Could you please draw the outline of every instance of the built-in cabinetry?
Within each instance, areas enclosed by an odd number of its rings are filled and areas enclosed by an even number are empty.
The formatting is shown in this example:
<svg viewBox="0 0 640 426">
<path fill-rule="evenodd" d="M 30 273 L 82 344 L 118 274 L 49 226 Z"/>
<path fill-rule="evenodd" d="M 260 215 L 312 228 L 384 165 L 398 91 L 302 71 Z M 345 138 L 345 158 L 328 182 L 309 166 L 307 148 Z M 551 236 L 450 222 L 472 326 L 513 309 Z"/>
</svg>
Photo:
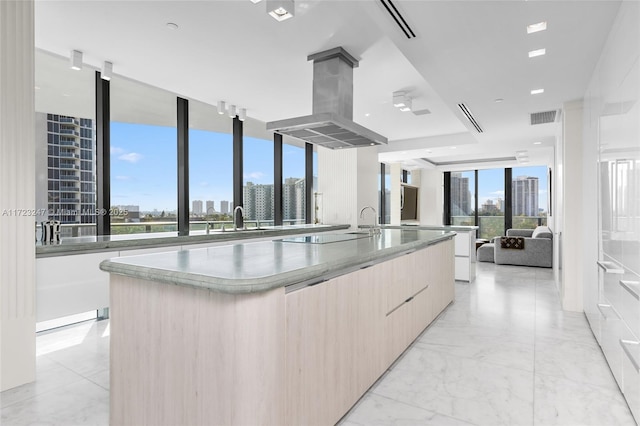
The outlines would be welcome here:
<svg viewBox="0 0 640 426">
<path fill-rule="evenodd" d="M 335 424 L 390 365 L 453 299 L 453 248 L 450 240 L 322 283 L 286 294 L 286 326 L 285 343 L 286 405 L 287 425 L 322 425 Z"/>
<path fill-rule="evenodd" d="M 273 264 L 273 253 L 281 254 L 284 265 L 277 270 L 280 282 L 300 269 L 288 269 L 287 262 L 298 265 L 295 259 L 306 257 L 326 262 L 333 253 L 360 246 L 359 259 L 345 270 L 328 270 L 329 275 L 310 278 L 305 287 L 300 288 L 294 283 L 262 291 L 226 293 L 200 286 L 203 259 L 238 254 L 232 265 L 243 263 L 244 258 L 234 247 L 183 251 L 170 255 L 155 255 L 133 261 L 122 259 L 117 264 L 127 268 L 110 275 L 111 317 L 110 420 L 112 424 L 185 424 L 292 425 L 335 424 L 413 341 L 454 298 L 454 246 L 450 235 L 446 240 L 434 233 L 438 240 L 430 244 L 411 247 L 416 235 L 388 229 L 379 241 L 374 239 L 321 245 L 270 243 L 245 244 L 246 252 L 256 249 L 252 262 Z M 166 282 L 147 279 L 158 272 L 158 263 L 161 259 L 164 267 L 177 259 L 191 267 L 177 273 L 172 265 L 167 273 L 179 281 Z M 385 258 L 372 257 L 383 246 L 389 252 L 391 245 L 407 246 L 406 251 L 395 250 Z M 234 280 L 248 281 L 237 272 L 232 279 L 223 279 L 220 284 L 232 289 Z M 318 265 L 310 260 L 308 268 L 313 272 Z M 220 276 L 229 276 L 220 265 Z"/>
<path fill-rule="evenodd" d="M 598 276 L 596 281 L 587 276 L 584 292 L 584 310 L 594 334 L 600 345 L 612 372 L 636 419 L 640 419 L 640 131 L 638 125 L 640 118 L 639 92 L 640 74 L 637 21 L 640 16 L 640 7 L 637 2 L 622 2 L 618 18 L 594 75 L 585 104 L 585 137 L 598 152 L 599 181 L 598 190 L 598 258 L 597 264 Z"/>
</svg>

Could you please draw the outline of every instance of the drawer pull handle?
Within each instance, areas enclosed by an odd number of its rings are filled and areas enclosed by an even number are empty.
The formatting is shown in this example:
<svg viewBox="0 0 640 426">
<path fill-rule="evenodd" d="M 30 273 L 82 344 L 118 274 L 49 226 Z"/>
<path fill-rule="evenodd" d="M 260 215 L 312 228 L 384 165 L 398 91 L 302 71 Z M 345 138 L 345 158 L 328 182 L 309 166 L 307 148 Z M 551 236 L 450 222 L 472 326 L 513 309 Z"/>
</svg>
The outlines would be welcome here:
<svg viewBox="0 0 640 426">
<path fill-rule="evenodd" d="M 619 283 L 623 288 L 629 292 L 632 296 L 638 300 L 640 300 L 640 296 L 637 292 L 633 287 L 639 286 L 640 284 L 640 283 L 636 281 L 632 281 L 620 280 Z"/>
<path fill-rule="evenodd" d="M 623 274 L 624 270 L 621 268 L 616 268 L 617 264 L 616 266 L 613 262 L 605 261 L 597 261 L 598 266 L 603 269 L 605 273 L 610 274 Z"/>
<path fill-rule="evenodd" d="M 640 342 L 621 339 L 620 340 L 620 344 L 623 350 L 629 359 L 635 369 L 637 373 L 640 373 L 640 367 L 634 357 L 629 348 L 630 345 L 636 346 L 640 344 Z"/>
<path fill-rule="evenodd" d="M 405 303 L 407 303 L 411 301 L 411 299 L 412 301 L 414 297 L 412 296 L 410 297 L 406 300 L 405 299 Z"/>
<path fill-rule="evenodd" d="M 617 313 L 616 312 L 612 307 L 611 305 L 607 304 L 597 304 L 597 307 L 600 312 L 605 319 L 605 320 L 609 320 L 610 318 L 605 313 L 603 309 L 608 309 L 614 312 L 615 315 L 616 313 L 616 318 L 614 319 L 618 319 Z"/>
</svg>

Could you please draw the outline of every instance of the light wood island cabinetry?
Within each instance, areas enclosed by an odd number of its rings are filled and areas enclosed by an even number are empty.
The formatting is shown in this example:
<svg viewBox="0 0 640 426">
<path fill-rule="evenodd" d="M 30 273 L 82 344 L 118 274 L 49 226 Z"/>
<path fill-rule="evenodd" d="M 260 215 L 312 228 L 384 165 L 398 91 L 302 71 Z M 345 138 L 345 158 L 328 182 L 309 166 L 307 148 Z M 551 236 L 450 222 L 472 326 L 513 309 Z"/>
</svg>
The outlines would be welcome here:
<svg viewBox="0 0 640 426">
<path fill-rule="evenodd" d="M 326 248 L 304 244 L 285 245 L 258 243 L 127 258 L 106 265 L 104 269 L 119 268 L 119 273 L 111 274 L 111 424 L 160 425 L 212 424 L 221 425 L 324 425 L 336 423 L 414 340 L 453 299 L 454 275 L 454 246 L 451 234 L 436 233 L 433 241 L 419 241 L 432 234 L 415 235 L 408 231 L 389 230 L 387 239 L 342 242 Z M 356 253 L 363 261 L 345 269 L 326 273 L 302 286 L 286 285 L 256 290 L 255 285 L 271 285 L 257 269 L 258 257 L 282 260 L 267 267 L 278 268 L 282 280 L 296 281 L 289 274 L 300 274 L 300 259 L 307 259 L 307 270 L 321 266 L 332 254 L 339 260 L 344 253 Z M 235 268 L 226 279 L 221 272 L 217 282 L 236 286 L 233 294 L 202 287 L 203 269 L 211 259 L 223 259 L 226 255 Z M 393 246 L 386 257 L 374 259 L 375 253 Z M 260 278 L 242 278 L 237 268 Z M 388 242 L 404 231 L 402 243 Z"/>
</svg>

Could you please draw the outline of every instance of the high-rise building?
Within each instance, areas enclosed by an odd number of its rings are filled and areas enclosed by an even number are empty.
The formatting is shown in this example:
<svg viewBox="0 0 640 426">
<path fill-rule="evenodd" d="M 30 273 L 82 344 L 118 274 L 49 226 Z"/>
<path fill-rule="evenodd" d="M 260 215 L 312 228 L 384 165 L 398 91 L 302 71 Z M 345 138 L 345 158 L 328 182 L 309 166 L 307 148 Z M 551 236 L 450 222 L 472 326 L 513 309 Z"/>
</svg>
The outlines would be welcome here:
<svg viewBox="0 0 640 426">
<path fill-rule="evenodd" d="M 305 178 L 286 178 L 283 185 L 283 220 L 304 220 L 306 216 L 305 197 L 306 193 L 305 184 Z"/>
<path fill-rule="evenodd" d="M 222 200 L 220 203 L 220 212 L 223 214 L 229 214 L 230 212 L 229 205 L 229 201 L 225 200 Z"/>
<path fill-rule="evenodd" d="M 486 214 L 494 214 L 494 215 L 500 212 L 500 210 L 497 204 L 495 204 L 493 200 L 489 199 L 481 206 L 481 213 Z"/>
<path fill-rule="evenodd" d="M 36 137 L 38 142 L 36 151 L 36 178 L 38 182 L 36 192 L 36 205 L 38 209 L 46 210 L 48 214 L 39 216 L 37 220 L 59 220 L 62 224 L 96 223 L 95 152 L 94 127 L 93 120 L 54 114 L 36 113 Z"/>
<path fill-rule="evenodd" d="M 212 200 L 207 200 L 206 203 L 206 214 L 210 214 L 215 212 L 214 201 Z"/>
<path fill-rule="evenodd" d="M 471 203 L 471 194 L 469 190 L 469 177 L 462 177 L 462 173 L 451 173 L 451 216 L 467 216 L 473 214 L 474 207 Z"/>
<path fill-rule="evenodd" d="M 243 199 L 245 215 L 245 219 L 250 220 L 273 220 L 274 213 L 273 198 L 273 185 L 254 184 L 253 182 L 248 182 L 243 188 Z"/>
<path fill-rule="evenodd" d="M 538 216 L 538 204 L 539 200 L 538 185 L 539 181 L 537 177 L 519 176 L 514 180 L 512 182 L 512 192 L 513 214 L 515 216 Z"/>
<path fill-rule="evenodd" d="M 202 215 L 203 213 L 203 202 L 200 200 L 196 200 L 192 201 L 192 214 L 197 215 Z"/>
</svg>

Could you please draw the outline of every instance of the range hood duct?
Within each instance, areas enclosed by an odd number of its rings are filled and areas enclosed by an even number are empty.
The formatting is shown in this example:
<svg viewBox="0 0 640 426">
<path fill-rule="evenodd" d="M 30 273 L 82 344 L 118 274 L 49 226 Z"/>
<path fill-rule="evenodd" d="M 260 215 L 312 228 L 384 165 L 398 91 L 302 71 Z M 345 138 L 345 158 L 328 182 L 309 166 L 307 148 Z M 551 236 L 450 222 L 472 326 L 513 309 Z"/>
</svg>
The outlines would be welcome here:
<svg viewBox="0 0 640 426">
<path fill-rule="evenodd" d="M 307 60 L 313 61 L 313 96 L 312 115 L 298 117 L 266 123 L 266 130 L 300 139 L 306 142 L 332 149 L 341 148 L 363 147 L 389 143 L 386 138 L 352 121 L 353 117 L 353 68 L 358 67 L 358 61 L 341 47 L 309 55 Z"/>
</svg>

